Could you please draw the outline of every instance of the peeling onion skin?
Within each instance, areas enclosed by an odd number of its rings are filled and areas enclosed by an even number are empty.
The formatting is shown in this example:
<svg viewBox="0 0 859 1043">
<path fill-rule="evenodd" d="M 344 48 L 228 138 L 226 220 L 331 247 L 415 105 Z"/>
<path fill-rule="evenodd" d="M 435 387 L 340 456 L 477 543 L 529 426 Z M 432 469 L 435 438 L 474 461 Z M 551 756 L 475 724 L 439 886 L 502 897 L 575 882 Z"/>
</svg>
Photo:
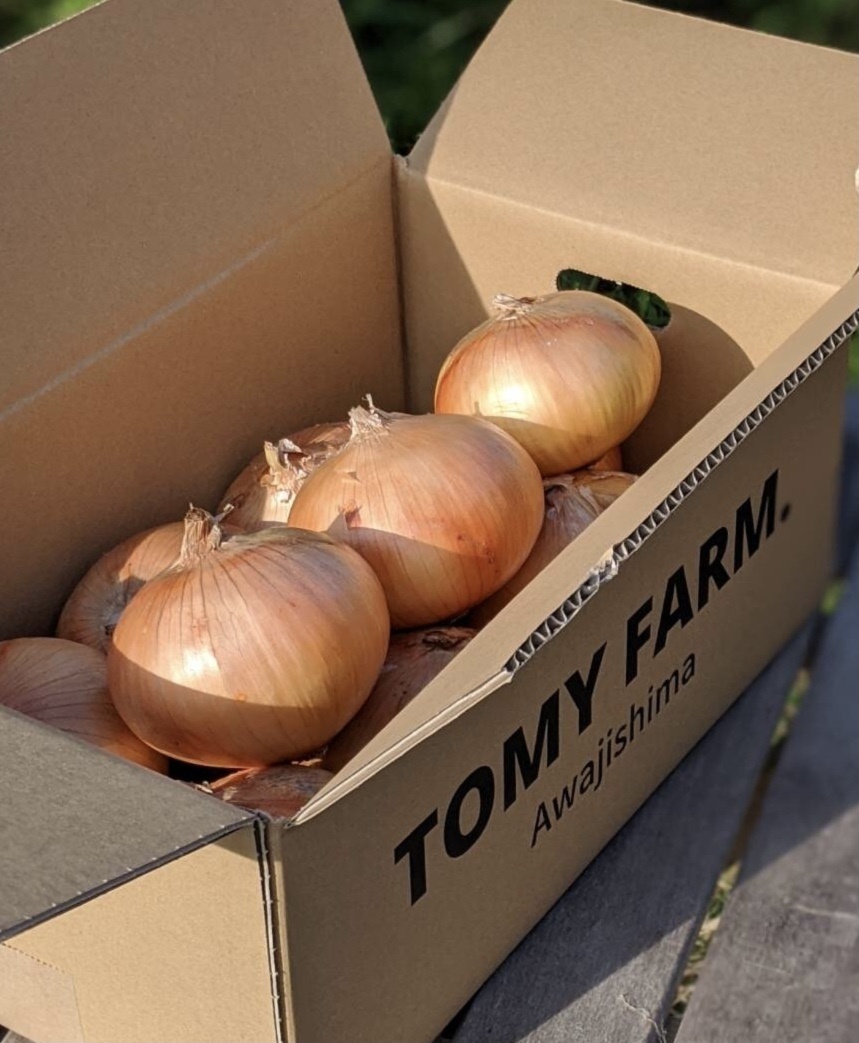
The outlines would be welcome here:
<svg viewBox="0 0 859 1043">
<path fill-rule="evenodd" d="M 276 819 L 292 819 L 333 776 L 330 772 L 317 767 L 286 764 L 264 768 L 248 769 L 233 773 L 212 784 L 210 788 L 212 793 L 224 801 L 249 810 L 262 812 Z"/>
<path fill-rule="evenodd" d="M 387 658 L 375 687 L 356 715 L 332 741 L 325 752 L 322 763 L 329 772 L 337 772 L 349 761 L 453 660 L 475 634 L 475 630 L 463 627 L 444 627 L 397 633 L 392 636 Z"/>
<path fill-rule="evenodd" d="M 624 441 L 641 422 L 654 402 L 661 374 L 661 357 L 654 334 L 632 310 L 609 298 L 586 291 L 563 291 L 542 297 L 518 299 L 501 295 L 494 302 L 500 312 L 466 335 L 452 350 L 440 370 L 435 393 L 436 413 L 477 415 L 493 422 L 517 439 L 536 461 L 543 477 L 564 473 L 587 466 Z"/>
<path fill-rule="evenodd" d="M 543 521 L 542 488 L 538 469 L 516 441 L 486 421 L 464 416 L 413 416 L 359 408 L 350 412 L 354 435 L 343 449 L 308 477 L 295 499 L 291 521 L 298 526 L 326 533 L 356 550 L 368 561 L 383 583 L 394 628 L 420 627 L 452 618 L 483 600 L 515 574 L 531 550 Z"/>
<path fill-rule="evenodd" d="M 117 709 L 132 731 L 150 745 L 177 759 L 215 767 L 258 767 L 298 758 L 321 748 L 355 713 L 371 691 L 385 658 L 389 639 L 389 620 L 382 588 L 372 571 L 357 553 L 318 534 L 283 527 L 221 540 L 218 523 L 203 511 L 190 511 L 182 563 L 146 584 L 127 608 L 116 629 L 108 660 L 109 685 Z"/>
<path fill-rule="evenodd" d="M 143 743 L 128 729 L 116 711 L 108 692 L 105 655 L 82 644 L 57 638 L 37 637 L 12 639 L 0 643 L 0 704 L 47 724 L 111 753 L 161 773 L 167 773 L 168 759 Z"/>
<path fill-rule="evenodd" d="M 184 525 L 181 521 L 160 526 L 132 536 L 102 556 L 89 570 L 75 588 L 64 606 L 57 625 L 56 637 L 86 644 L 106 654 L 110 646 L 112 635 L 120 616 L 131 599 L 147 581 L 177 561 L 181 550 Z"/>
<path fill-rule="evenodd" d="M 270 526 L 288 524 L 294 498 L 304 480 L 317 466 L 336 453 L 349 438 L 350 430 L 348 421 L 318 424 L 291 434 L 277 445 L 267 443 L 264 451 L 258 454 L 234 480 L 224 494 L 218 508 L 218 514 L 231 506 L 230 523 L 241 531 L 254 532 Z M 295 447 L 299 452 L 292 452 L 290 447 Z"/>
<path fill-rule="evenodd" d="M 578 472 L 544 480 L 545 500 L 545 517 L 540 534 L 530 555 L 522 567 L 506 585 L 467 615 L 467 624 L 479 628 L 485 625 L 538 575 L 618 497 L 635 481 L 636 476 L 618 472 L 583 470 Z"/>
<path fill-rule="evenodd" d="M 548 480 L 549 485 L 560 482 L 561 478 L 569 477 L 570 483 L 577 491 L 581 497 L 595 506 L 598 514 L 606 509 L 633 484 L 638 476 L 623 472 L 604 470 L 598 471 L 589 469 L 575 472 L 571 475 Z"/>
</svg>

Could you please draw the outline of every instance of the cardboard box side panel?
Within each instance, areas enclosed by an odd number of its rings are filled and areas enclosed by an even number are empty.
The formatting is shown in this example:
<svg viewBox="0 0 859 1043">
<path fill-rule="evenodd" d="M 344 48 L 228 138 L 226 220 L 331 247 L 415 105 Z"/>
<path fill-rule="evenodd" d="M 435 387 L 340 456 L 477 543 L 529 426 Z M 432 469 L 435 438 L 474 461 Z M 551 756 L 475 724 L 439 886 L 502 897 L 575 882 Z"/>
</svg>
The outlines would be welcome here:
<svg viewBox="0 0 859 1043">
<path fill-rule="evenodd" d="M 3 794 L 2 828 L 3 842 L 0 847 L 0 938 L 18 933 L 40 918 L 49 917 L 112 886 L 116 881 L 147 871 L 183 851 L 239 828 L 251 818 L 250 814 L 78 740 L 0 706 L 0 790 Z"/>
<path fill-rule="evenodd" d="M 483 45 L 414 150 L 414 165 L 434 176 L 638 235 L 648 240 L 713 253 L 725 259 L 841 284 L 853 273 L 859 225 L 859 204 L 855 192 L 859 98 L 855 86 L 859 65 L 856 56 L 613 0 L 514 0 Z"/>
<path fill-rule="evenodd" d="M 430 409 L 440 364 L 459 339 L 489 315 L 491 300 L 498 293 L 526 296 L 554 292 L 556 273 L 568 266 L 651 289 L 670 302 L 690 308 L 720 326 L 757 365 L 833 294 L 834 286 L 751 268 L 683 248 L 679 243 L 665 244 L 552 212 L 544 207 L 516 204 L 498 196 L 424 178 L 408 168 L 398 178 L 401 248 L 412 408 Z"/>
<path fill-rule="evenodd" d="M 716 470 L 560 634 L 517 672 L 513 680 L 323 812 L 284 835 L 285 881 L 296 1039 L 430 1040 L 756 674 L 817 602 L 830 569 L 845 352 L 814 374 Z M 701 547 L 723 568 L 701 579 Z"/>
<path fill-rule="evenodd" d="M 335 0 L 263 0 L 251 9 L 232 0 L 206 0 L 180 8 L 166 0 L 112 0 L 0 54 L 0 112 L 4 146 L 0 154 L 0 218 L 7 260 L 0 295 L 4 341 L 4 372 L 0 409 L 34 393 L 61 374 L 224 273 L 252 251 L 268 248 L 296 219 L 390 154 L 387 138 L 344 19 Z M 351 279 L 359 284 L 364 268 L 356 262 Z M 380 292 L 369 277 L 364 292 Z"/>
<path fill-rule="evenodd" d="M 269 241 L 150 321 L 132 329 L 59 379 L 0 415 L 0 481 L 5 493 L 7 536 L 0 558 L 5 593 L 0 611 L 0 637 L 48 631 L 72 587 L 97 557 L 122 539 L 150 526 L 182 517 L 190 502 L 213 510 L 227 485 L 267 439 L 276 439 L 309 423 L 340 418 L 368 391 L 386 408 L 402 408 L 404 395 L 391 205 L 390 162 L 385 158 L 352 186 L 332 197 L 284 233 L 274 232 Z"/>
<path fill-rule="evenodd" d="M 31 930 L 6 943 L 7 948 L 23 955 L 18 972 L 22 974 L 26 958 L 33 964 L 33 981 L 46 981 L 45 966 L 54 970 L 57 984 L 50 997 L 67 995 L 67 982 L 72 981 L 80 1030 L 78 1037 L 65 1034 L 74 1027 L 74 1013 L 70 1010 L 61 1035 L 38 1035 L 40 1010 L 17 1011 L 0 978 L 0 1022 L 40 1043 L 66 1043 L 74 1037 L 90 1043 L 205 1043 L 226 1039 L 240 1043 L 277 1043 L 278 1031 L 271 983 L 259 869 L 253 829 L 249 827 Z"/>
</svg>

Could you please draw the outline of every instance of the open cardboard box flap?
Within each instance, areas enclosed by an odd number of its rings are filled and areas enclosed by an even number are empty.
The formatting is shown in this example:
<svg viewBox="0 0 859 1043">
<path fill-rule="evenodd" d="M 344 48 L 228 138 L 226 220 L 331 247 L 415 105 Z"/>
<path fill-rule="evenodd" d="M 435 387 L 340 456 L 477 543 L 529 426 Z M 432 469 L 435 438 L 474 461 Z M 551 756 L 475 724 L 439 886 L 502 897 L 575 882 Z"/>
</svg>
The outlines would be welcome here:
<svg viewBox="0 0 859 1043">
<path fill-rule="evenodd" d="M 4 271 L 4 353 L 15 360 L 3 383 L 0 408 L 20 401 L 141 322 L 158 322 L 159 311 L 266 243 L 391 154 L 386 134 L 346 26 L 335 3 L 265 3 L 250 10 L 233 3 L 196 5 L 183 11 L 163 0 L 140 5 L 130 0 L 110 0 L 5 51 L 0 68 L 3 115 L 4 246 L 16 263 Z"/>
<path fill-rule="evenodd" d="M 339 417 L 368 390 L 389 409 L 403 406 L 404 384 L 391 197 L 391 149 L 350 35 L 335 0 L 198 4 L 179 10 L 167 0 L 110 0 L 5 51 L 0 60 L 0 108 L 3 118 L 0 213 L 5 263 L 0 296 L 3 324 L 3 380 L 0 389 L 0 477 L 9 527 L 0 563 L 4 584 L 0 636 L 48 632 L 61 603 L 88 564 L 126 535 L 181 516 L 190 501 L 213 508 L 230 479 L 265 439 L 328 417 Z"/>
<path fill-rule="evenodd" d="M 448 182 L 617 230 L 677 249 L 698 251 L 751 265 L 842 286 L 856 266 L 857 223 L 843 219 L 855 206 L 855 185 L 844 174 L 856 167 L 855 143 L 843 128 L 856 124 L 855 59 L 852 55 L 615 0 L 519 0 L 508 7 L 417 144 L 408 163 L 433 181 Z"/>
</svg>

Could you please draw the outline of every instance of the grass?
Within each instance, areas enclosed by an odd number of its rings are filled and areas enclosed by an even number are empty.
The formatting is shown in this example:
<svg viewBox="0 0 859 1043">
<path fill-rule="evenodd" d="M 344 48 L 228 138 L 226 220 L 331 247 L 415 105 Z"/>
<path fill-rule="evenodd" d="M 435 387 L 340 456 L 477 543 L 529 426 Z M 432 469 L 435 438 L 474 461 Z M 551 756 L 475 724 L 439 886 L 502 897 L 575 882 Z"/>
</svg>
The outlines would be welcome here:
<svg viewBox="0 0 859 1043">
<path fill-rule="evenodd" d="M 721 872 L 709 902 L 706 914 L 696 937 L 673 1002 L 666 1026 L 666 1043 L 672 1043 L 677 1033 L 711 944 L 721 921 L 728 897 L 736 883 L 740 867 L 740 861 L 734 861 Z"/>
</svg>

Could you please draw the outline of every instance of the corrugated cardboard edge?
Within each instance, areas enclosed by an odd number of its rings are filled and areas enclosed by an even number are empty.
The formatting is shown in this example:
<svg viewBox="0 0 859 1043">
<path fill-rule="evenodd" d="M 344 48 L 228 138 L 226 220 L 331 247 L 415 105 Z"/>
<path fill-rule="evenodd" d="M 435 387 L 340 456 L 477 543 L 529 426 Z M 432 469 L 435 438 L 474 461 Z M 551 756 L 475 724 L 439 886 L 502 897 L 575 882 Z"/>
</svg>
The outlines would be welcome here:
<svg viewBox="0 0 859 1043">
<path fill-rule="evenodd" d="M 127 867 L 126 871 L 115 877 L 101 881 L 99 884 L 51 906 L 40 913 L 24 919 L 0 933 L 0 943 L 12 938 L 41 923 L 61 914 L 143 875 L 243 828 L 254 821 L 254 817 L 250 812 L 247 817 L 228 824 L 208 834 L 201 834 L 184 844 L 178 846 L 134 867 Z"/>
<path fill-rule="evenodd" d="M 612 549 L 570 597 L 528 637 L 504 666 L 511 676 L 527 662 L 543 644 L 550 640 L 574 618 L 589 599 L 594 596 L 602 585 L 613 578 L 622 564 L 638 550 L 700 484 L 743 443 L 750 434 L 791 394 L 821 366 L 859 327 L 859 310 L 855 312 L 840 326 L 791 373 L 774 388 L 751 413 L 747 415 L 721 443 L 698 464 L 627 538 Z"/>
<path fill-rule="evenodd" d="M 362 766 L 339 785 L 335 782 L 316 799 L 310 801 L 285 828 L 296 826 L 312 818 L 382 767 L 461 714 L 493 691 L 510 682 L 517 671 L 529 661 L 539 649 L 566 627 L 603 585 L 614 578 L 622 564 L 629 559 L 680 506 L 702 482 L 742 444 L 755 429 L 832 355 L 859 327 L 859 310 L 854 310 L 830 335 L 768 393 L 751 412 L 746 415 L 721 442 L 697 464 L 628 536 L 604 555 L 574 592 L 527 637 L 498 672 L 445 707 L 409 734 Z"/>
</svg>

